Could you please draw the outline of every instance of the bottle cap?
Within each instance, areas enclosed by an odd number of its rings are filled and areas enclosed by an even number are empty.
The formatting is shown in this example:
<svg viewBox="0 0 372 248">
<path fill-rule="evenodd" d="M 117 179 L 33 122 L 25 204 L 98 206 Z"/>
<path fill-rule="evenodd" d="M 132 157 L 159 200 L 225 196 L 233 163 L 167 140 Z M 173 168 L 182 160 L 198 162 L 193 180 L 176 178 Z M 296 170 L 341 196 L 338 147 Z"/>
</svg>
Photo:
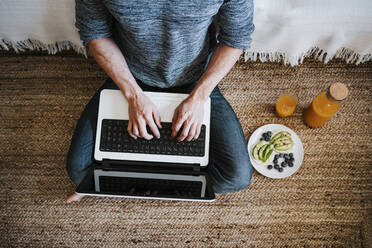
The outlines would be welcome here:
<svg viewBox="0 0 372 248">
<path fill-rule="evenodd" d="M 349 92 L 347 86 L 341 83 L 333 83 L 330 87 L 329 92 L 332 98 L 333 98 L 338 101 L 344 100 L 348 95 Z"/>
</svg>

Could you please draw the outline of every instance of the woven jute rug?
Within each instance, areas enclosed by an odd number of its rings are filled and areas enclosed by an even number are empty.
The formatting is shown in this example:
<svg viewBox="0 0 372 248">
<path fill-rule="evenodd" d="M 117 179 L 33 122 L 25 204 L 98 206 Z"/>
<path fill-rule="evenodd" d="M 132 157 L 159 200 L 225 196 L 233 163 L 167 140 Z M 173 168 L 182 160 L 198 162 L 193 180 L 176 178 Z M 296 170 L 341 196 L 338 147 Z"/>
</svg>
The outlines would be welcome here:
<svg viewBox="0 0 372 248">
<path fill-rule="evenodd" d="M 75 124 L 86 103 L 107 77 L 93 60 L 67 53 L 50 56 L 34 53 L 19 55 L 1 52 L 0 57 L 0 247 L 252 247 L 372 247 L 372 112 L 372 62 L 356 66 L 335 60 L 326 65 L 310 59 L 300 66 L 294 68 L 274 63 L 238 63 L 220 85 L 223 92 L 237 113 L 247 138 L 259 126 L 270 123 L 281 123 L 295 130 L 303 141 L 305 152 L 304 162 L 299 171 L 288 179 L 276 180 L 266 178 L 254 171 L 250 187 L 243 191 L 218 196 L 214 203 L 180 202 L 91 197 L 69 205 L 65 203 L 65 196 L 74 191 L 75 187 L 70 181 L 65 170 L 65 159 Z M 303 123 L 302 116 L 303 111 L 317 93 L 325 89 L 333 82 L 347 83 L 351 94 L 335 117 L 321 129 L 310 129 Z M 299 104 L 294 115 L 283 120 L 274 114 L 274 105 L 279 95 L 287 89 L 298 94 Z"/>
</svg>

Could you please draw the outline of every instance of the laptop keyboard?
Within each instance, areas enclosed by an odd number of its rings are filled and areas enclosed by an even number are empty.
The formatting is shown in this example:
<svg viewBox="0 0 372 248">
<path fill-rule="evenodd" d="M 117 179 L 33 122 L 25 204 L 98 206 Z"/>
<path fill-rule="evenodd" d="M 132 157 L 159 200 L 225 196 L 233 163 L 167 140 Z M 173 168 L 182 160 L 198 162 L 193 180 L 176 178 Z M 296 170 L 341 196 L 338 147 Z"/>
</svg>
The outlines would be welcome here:
<svg viewBox="0 0 372 248">
<path fill-rule="evenodd" d="M 171 180 L 161 179 L 139 178 L 113 177 L 109 176 L 99 176 L 100 186 L 100 191 L 103 193 L 117 193 L 124 194 L 132 196 L 146 196 L 159 197 L 166 196 L 185 197 L 183 198 L 192 197 L 201 197 L 202 182 L 198 181 L 189 181 Z"/>
<path fill-rule="evenodd" d="M 128 124 L 128 120 L 123 120 L 103 119 L 102 122 L 100 146 L 100 151 L 113 152 L 135 153 L 150 154 L 172 155 L 191 156 L 197 156 L 202 157 L 204 156 L 205 138 L 205 125 L 202 125 L 200 134 L 198 140 L 187 142 L 188 141 L 179 142 L 174 138 L 171 137 L 171 129 L 172 123 L 164 122 L 161 123 L 162 127 L 159 131 L 161 136 L 160 139 L 154 138 L 151 140 L 146 140 L 140 138 L 136 140 L 129 136 L 127 130 Z"/>
</svg>

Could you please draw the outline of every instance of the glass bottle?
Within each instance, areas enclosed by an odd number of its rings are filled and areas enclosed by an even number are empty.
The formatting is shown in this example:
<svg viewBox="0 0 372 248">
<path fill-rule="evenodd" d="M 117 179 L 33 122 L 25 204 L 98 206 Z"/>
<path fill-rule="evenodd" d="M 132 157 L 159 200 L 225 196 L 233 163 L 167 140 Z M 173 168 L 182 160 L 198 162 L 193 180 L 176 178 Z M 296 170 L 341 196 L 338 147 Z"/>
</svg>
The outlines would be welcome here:
<svg viewBox="0 0 372 248">
<path fill-rule="evenodd" d="M 345 99 L 348 95 L 348 90 L 346 86 L 341 83 L 333 83 L 329 88 L 327 92 L 320 92 L 314 99 L 310 105 L 306 110 L 304 116 L 304 120 L 307 125 L 314 128 L 323 126 L 339 109 L 341 104 L 341 101 Z"/>
</svg>

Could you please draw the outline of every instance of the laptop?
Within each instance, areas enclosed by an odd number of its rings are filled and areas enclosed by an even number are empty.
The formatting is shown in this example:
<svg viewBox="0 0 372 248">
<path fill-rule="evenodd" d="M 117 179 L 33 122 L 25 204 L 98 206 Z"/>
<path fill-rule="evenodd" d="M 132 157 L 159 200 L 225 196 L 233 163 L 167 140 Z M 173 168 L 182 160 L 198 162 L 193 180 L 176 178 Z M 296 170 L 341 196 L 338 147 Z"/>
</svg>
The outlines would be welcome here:
<svg viewBox="0 0 372 248">
<path fill-rule="evenodd" d="M 140 138 L 136 140 L 130 137 L 127 130 L 129 116 L 128 111 L 128 103 L 120 90 L 105 89 L 101 91 L 100 96 L 94 156 L 95 163 L 77 188 L 76 193 L 83 195 L 136 198 L 147 199 L 179 200 L 190 201 L 215 201 L 215 196 L 206 170 L 209 160 L 210 118 L 210 99 L 204 104 L 204 118 L 202 123 L 201 132 L 197 140 L 189 142 L 185 141 L 179 142 L 174 138 L 170 138 L 173 114 L 176 107 L 189 95 L 185 94 L 156 92 L 145 92 L 146 96 L 155 104 L 159 112 L 161 119 L 160 139 L 147 140 Z"/>
</svg>

